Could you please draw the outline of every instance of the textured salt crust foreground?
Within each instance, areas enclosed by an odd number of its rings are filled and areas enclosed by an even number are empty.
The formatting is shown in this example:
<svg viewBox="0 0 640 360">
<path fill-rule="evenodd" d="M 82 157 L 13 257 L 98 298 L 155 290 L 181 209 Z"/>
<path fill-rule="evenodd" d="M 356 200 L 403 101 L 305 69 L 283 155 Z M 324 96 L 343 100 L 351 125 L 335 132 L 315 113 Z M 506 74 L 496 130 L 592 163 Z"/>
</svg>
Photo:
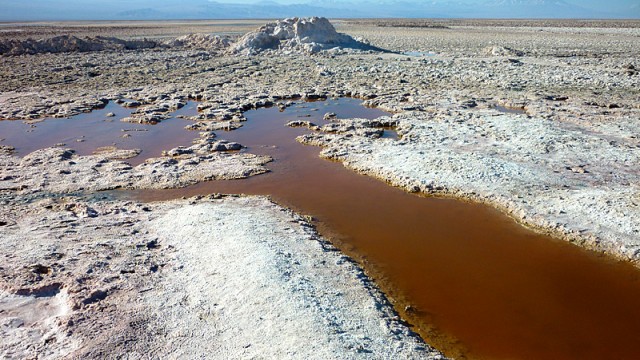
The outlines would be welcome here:
<svg viewBox="0 0 640 360">
<path fill-rule="evenodd" d="M 140 118 L 161 118 L 169 109 L 160 104 L 197 98 L 202 103 L 195 128 L 207 132 L 240 126 L 244 109 L 272 104 L 284 106 L 293 97 L 354 96 L 369 99 L 366 103 L 396 112 L 401 142 L 370 139 L 357 121 L 335 134 L 317 134 L 300 140 L 325 146 L 325 156 L 345 161 L 347 166 L 385 179 L 409 190 L 448 194 L 494 203 L 525 223 L 563 235 L 576 242 L 636 261 L 640 258 L 638 166 L 639 88 L 639 29 L 622 21 L 619 28 L 489 27 L 454 24 L 451 29 L 379 27 L 341 23 L 341 31 L 368 39 L 376 46 L 397 51 L 435 52 L 438 56 L 420 59 L 394 54 L 372 54 L 352 49 L 322 47 L 314 57 L 307 54 L 316 48 L 295 37 L 280 40 L 274 48 L 255 48 L 250 57 L 230 55 L 227 41 L 195 35 L 149 49 L 107 44 L 97 51 L 0 57 L 1 70 L 0 118 L 23 119 L 70 116 L 104 106 L 108 100 L 130 98 L 146 106 Z M 267 159 L 241 154 L 213 153 L 211 136 L 190 148 L 133 168 L 118 160 L 126 154 L 79 157 L 64 149 L 42 149 L 22 159 L 11 155 L 10 138 L 0 141 L 2 261 L 2 289 L 34 297 L 52 288 L 69 294 L 70 315 L 54 317 L 55 325 L 35 328 L 35 346 L 24 350 L 46 353 L 57 346 L 80 356 L 103 356 L 118 348 L 145 354 L 156 333 L 148 331 L 161 320 L 143 311 L 150 300 L 138 295 L 155 292 L 154 285 L 172 265 L 167 259 L 172 253 L 180 263 L 195 264 L 199 258 L 189 256 L 189 248 L 169 247 L 146 226 L 157 210 L 173 204 L 144 205 L 60 197 L 59 193 L 126 187 L 134 188 L 182 186 L 207 179 L 240 177 L 259 173 Z M 527 115 L 505 115 L 492 108 L 498 105 L 525 109 Z M 25 341 L 30 338 L 15 331 L 16 321 L 1 328 Z M 254 32 L 274 36 L 276 27 L 288 29 L 287 22 Z M 38 334 L 50 333 L 53 340 L 41 342 Z M 201 318 L 217 314 L 204 308 Z M 75 39 L 61 39 L 73 49 Z M 171 272 L 177 279 L 189 273 Z M 363 338 L 362 349 L 373 347 Z M 16 51 L 31 46 L 20 42 Z"/>
<path fill-rule="evenodd" d="M 264 198 L 195 199 L 144 205 L 106 201 L 82 202 L 75 198 L 44 199 L 31 204 L 14 201 L 2 205 L 2 214 L 21 214 L 3 227 L 0 247 L 2 254 L 1 333 L 0 354 L 8 358 L 111 357 L 115 356 L 146 357 L 150 356 L 193 357 L 205 354 L 215 358 L 267 357 L 272 358 L 442 358 L 401 322 L 390 304 L 357 266 L 316 234 L 315 230 L 302 218 Z"/>
<path fill-rule="evenodd" d="M 240 198 L 216 203 L 201 203 L 173 209 L 154 221 L 154 226 L 162 242 L 181 250 L 175 253 L 173 266 L 178 268 L 159 284 L 157 291 L 145 293 L 145 301 L 156 310 L 166 336 L 156 346 L 155 354 L 185 357 L 210 352 L 219 358 L 255 357 L 278 358 L 419 358 L 435 359 L 442 357 L 429 348 L 398 319 L 390 305 L 356 265 L 317 236 L 307 223 L 299 217 L 261 198 Z M 185 342 L 184 334 L 190 334 Z"/>
</svg>

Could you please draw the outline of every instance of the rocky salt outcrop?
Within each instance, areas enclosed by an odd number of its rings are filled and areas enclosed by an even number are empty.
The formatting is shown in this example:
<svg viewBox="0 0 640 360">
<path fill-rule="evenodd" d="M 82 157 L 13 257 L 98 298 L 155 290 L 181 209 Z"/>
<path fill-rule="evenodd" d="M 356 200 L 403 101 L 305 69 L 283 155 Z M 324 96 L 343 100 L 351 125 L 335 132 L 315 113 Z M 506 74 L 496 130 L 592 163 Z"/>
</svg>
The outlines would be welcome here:
<svg viewBox="0 0 640 360">
<path fill-rule="evenodd" d="M 232 41 L 227 37 L 223 37 L 207 34 L 189 34 L 163 42 L 148 39 L 132 40 L 127 40 L 114 37 L 86 37 L 82 38 L 71 35 L 62 35 L 49 38 L 20 40 L 10 39 L 0 41 L 0 55 L 16 56 L 18 55 L 52 53 L 89 52 L 135 50 L 157 48 L 167 48 L 201 50 L 213 51 L 227 49 Z"/>
<path fill-rule="evenodd" d="M 0 155 L 12 155 L 15 150 L 14 146 L 0 145 Z"/>
<path fill-rule="evenodd" d="M 520 57 L 526 55 L 523 51 L 507 47 L 499 46 L 490 46 L 483 49 L 483 54 L 491 56 L 513 56 Z"/>
<path fill-rule="evenodd" d="M 170 100 L 165 100 L 156 104 L 150 105 L 143 105 L 137 101 L 123 101 L 120 105 L 124 107 L 137 108 L 130 114 L 132 115 L 121 119 L 123 122 L 143 124 L 156 124 L 171 117 L 170 113 L 175 111 L 185 106 L 187 102 L 177 99 L 172 99 Z"/>
<path fill-rule="evenodd" d="M 133 167 L 124 161 L 116 160 L 136 155 L 136 151 L 111 148 L 103 148 L 93 156 L 77 156 L 73 150 L 62 148 L 47 148 L 35 151 L 22 158 L 11 155 L 0 155 L 0 192 L 7 191 L 22 195 L 44 192 L 66 193 L 80 191 L 98 191 L 118 188 L 157 189 L 177 188 L 215 179 L 239 179 L 263 173 L 268 170 L 263 166 L 272 159 L 267 156 L 261 156 L 245 153 L 228 153 L 227 150 L 239 150 L 239 144 L 214 141 L 209 138 L 203 138 L 180 157 L 166 157 L 152 158 L 137 166 Z"/>
<path fill-rule="evenodd" d="M 222 50 L 228 48 L 232 42 L 229 37 L 224 37 L 208 34 L 189 34 L 171 40 L 166 42 L 166 45 L 172 48 L 179 48 L 209 50 Z"/>
<path fill-rule="evenodd" d="M 230 48 L 230 52 L 234 54 L 250 54 L 270 49 L 280 49 L 298 52 L 311 53 L 337 48 L 347 48 L 361 50 L 382 50 L 344 34 L 338 33 L 327 18 L 317 17 L 310 18 L 290 18 L 267 24 L 256 30 L 245 35 L 234 45 L 229 38 L 208 34 L 190 34 L 166 41 L 157 41 L 145 39 L 139 40 L 126 40 L 113 37 L 103 37 L 99 36 L 82 38 L 71 35 L 64 35 L 41 39 L 28 39 L 24 40 L 8 39 L 0 41 L 0 55 L 17 55 L 51 53 L 88 52 L 134 50 L 154 48 L 187 49 L 195 50 L 222 51 Z"/>
<path fill-rule="evenodd" d="M 241 150 L 244 147 L 239 143 L 216 139 L 216 133 L 205 131 L 200 133 L 200 137 L 193 141 L 193 145 L 188 147 L 182 146 L 166 151 L 163 151 L 163 155 L 175 158 L 181 158 L 185 156 L 193 156 L 194 154 L 201 155 L 208 155 L 216 152 L 233 151 Z"/>
<path fill-rule="evenodd" d="M 249 33 L 240 38 L 237 43 L 232 46 L 231 52 L 235 54 L 251 54 L 266 50 L 286 50 L 296 52 L 313 53 L 336 48 L 348 48 L 362 50 L 382 50 L 357 40 L 346 34 L 338 33 L 328 19 L 321 17 L 312 17 L 310 18 L 290 18 L 267 24 L 255 31 Z"/>
<path fill-rule="evenodd" d="M 0 42 L 0 55 L 18 55 L 48 53 L 87 52 L 102 51 L 109 50 L 113 51 L 118 50 L 133 50 L 153 48 L 160 46 L 160 44 L 154 41 L 145 39 L 141 40 L 125 40 L 112 37 L 91 37 L 81 38 L 69 35 L 62 35 L 46 39 L 6 40 Z"/>
</svg>

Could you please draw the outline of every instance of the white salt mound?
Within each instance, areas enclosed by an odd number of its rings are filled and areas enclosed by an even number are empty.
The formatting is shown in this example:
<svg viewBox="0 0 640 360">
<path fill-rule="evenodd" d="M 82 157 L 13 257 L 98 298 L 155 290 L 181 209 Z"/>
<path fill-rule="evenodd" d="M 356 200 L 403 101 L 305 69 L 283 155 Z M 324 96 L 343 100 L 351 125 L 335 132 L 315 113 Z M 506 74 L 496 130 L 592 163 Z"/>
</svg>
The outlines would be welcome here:
<svg viewBox="0 0 640 360">
<path fill-rule="evenodd" d="M 338 33 L 328 19 L 321 17 L 313 17 L 309 18 L 290 18 L 267 24 L 255 31 L 246 34 L 230 49 L 233 54 L 251 54 L 270 49 L 288 50 L 297 52 L 312 53 L 335 48 L 347 48 L 363 50 L 380 50 L 368 44 L 356 40 L 345 34 Z"/>
<path fill-rule="evenodd" d="M 167 42 L 166 45 L 170 47 L 178 47 L 196 49 L 215 50 L 224 49 L 230 46 L 231 40 L 227 37 L 222 37 L 217 35 L 205 34 L 189 34 L 174 39 Z"/>
</svg>

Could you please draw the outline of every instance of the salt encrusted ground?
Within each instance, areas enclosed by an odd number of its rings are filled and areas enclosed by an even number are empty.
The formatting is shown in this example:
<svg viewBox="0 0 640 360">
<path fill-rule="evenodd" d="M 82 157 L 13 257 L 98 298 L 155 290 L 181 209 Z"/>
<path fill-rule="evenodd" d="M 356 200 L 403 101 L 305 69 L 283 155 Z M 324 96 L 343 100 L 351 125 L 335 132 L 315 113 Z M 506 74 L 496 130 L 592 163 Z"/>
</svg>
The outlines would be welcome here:
<svg viewBox="0 0 640 360">
<path fill-rule="evenodd" d="M 178 249 L 173 255 L 172 271 L 159 285 L 157 291 L 146 293 L 144 299 L 157 313 L 163 335 L 156 353 L 175 357 L 190 357 L 196 354 L 210 353 L 221 358 L 393 358 L 397 359 L 420 358 L 440 358 L 398 320 L 390 305 L 356 265 L 317 236 L 303 219 L 261 198 L 239 198 L 211 203 L 201 203 L 172 209 L 153 223 L 161 242 Z"/>
<path fill-rule="evenodd" d="M 134 167 L 119 159 L 122 151 L 114 150 L 97 155 L 77 156 L 71 149 L 57 148 L 48 148 L 36 151 L 21 158 L 16 156 L 6 155 L 0 158 L 0 168 L 2 172 L 0 179 L 0 191 L 7 191 L 22 195 L 45 192 L 50 193 L 90 192 L 120 188 L 143 189 L 161 189 L 181 187 L 208 180 L 231 179 L 238 179 L 263 173 L 268 170 L 262 165 L 272 160 L 268 157 L 242 153 L 229 153 L 215 150 L 200 154 L 189 153 L 150 159 L 143 163 Z"/>
<path fill-rule="evenodd" d="M 63 197 L 23 203 L 18 199 L 4 200 L 2 214 L 17 214 L 2 226 L 0 297 L 1 355 L 6 358 L 115 357 L 146 358 L 150 357 L 267 358 L 356 358 L 441 359 L 441 355 L 431 349 L 398 318 L 391 305 L 356 265 L 321 238 L 304 219 L 260 197 L 185 200 L 144 205 L 114 201 L 81 200 Z"/>
<path fill-rule="evenodd" d="M 116 159 L 121 153 L 79 157 L 63 149 L 45 149 L 21 159 L 11 155 L 11 139 L 0 139 L 0 277 L 0 299 L 4 356 L 24 357 L 33 354 L 99 357 L 118 352 L 188 355 L 195 349 L 208 351 L 207 339 L 224 339 L 230 346 L 212 350 L 216 354 L 247 356 L 271 349 L 273 356 L 290 355 L 285 348 L 264 349 L 254 333 L 239 334 L 235 328 L 216 328 L 207 334 L 197 324 L 237 316 L 238 321 L 263 331 L 269 320 L 297 318 L 301 321 L 272 336 L 286 336 L 291 329 L 301 336 L 317 335 L 312 347 L 327 357 L 346 348 L 356 358 L 371 350 L 383 357 L 425 355 L 424 347 L 397 322 L 382 297 L 351 263 L 315 240 L 301 240 L 315 235 L 300 220 L 262 199 L 232 199 L 147 205 L 72 197 L 67 193 L 120 187 L 159 188 L 182 186 L 207 179 L 241 177 L 263 172 L 267 158 L 220 152 L 211 131 L 241 127 L 246 109 L 271 105 L 285 106 L 295 96 L 311 99 L 334 96 L 353 96 L 366 99 L 368 104 L 395 112 L 392 122 L 397 122 L 401 140 L 376 139 L 367 122 L 346 120 L 300 140 L 325 146 L 324 156 L 342 160 L 347 166 L 411 190 L 458 196 L 493 203 L 524 223 L 636 262 L 640 257 L 639 123 L 640 119 L 640 28 L 637 22 L 522 22 L 480 22 L 475 20 L 417 27 L 377 27 L 381 22 L 339 23 L 338 30 L 398 54 L 363 52 L 346 49 L 330 49 L 311 56 L 304 52 L 267 50 L 248 57 L 202 46 L 203 36 L 186 38 L 193 46 L 116 51 L 10 56 L 0 56 L 0 118 L 24 119 L 75 115 L 121 98 L 141 102 L 140 115 L 160 118 L 171 109 L 163 105 L 194 99 L 201 101 L 193 130 L 203 131 L 201 141 L 188 149 L 174 149 L 167 156 L 133 168 Z M 279 282 L 277 288 L 263 286 L 266 274 L 244 273 L 255 292 L 292 301 L 277 311 L 264 309 L 272 317 L 254 318 L 245 313 L 247 301 L 236 302 L 213 278 L 225 276 L 232 285 L 244 277 L 215 266 L 220 262 L 253 271 L 253 264 L 236 258 L 218 258 L 214 264 L 193 246 L 209 246 L 198 227 L 186 226 L 199 219 L 198 226 L 225 229 L 211 237 L 233 251 L 251 251 Z M 54 35 L 79 34 L 95 35 L 85 28 L 54 25 L 45 29 Z M 248 233 L 268 228 L 280 234 L 272 248 Z M 326 278 L 353 285 L 337 297 L 335 287 L 311 291 Z M 181 28 L 168 29 L 140 28 L 145 35 L 184 34 Z M 182 284 L 194 286 L 192 299 L 173 296 Z M 19 319 L 30 306 L 44 309 L 31 319 Z M 360 307 L 326 306 L 347 299 L 359 301 Z M 131 40 L 133 32 L 118 25 L 112 31 Z M 367 320 L 352 322 L 347 319 L 372 316 L 383 321 L 376 326 Z M 522 114 L 504 114 L 497 105 L 524 110 Z M 201 301 L 222 291 L 216 304 Z M 2 32 L 0 36 L 22 38 L 18 32 Z M 203 210 L 220 216 L 203 219 Z M 312 265 L 324 261 L 329 267 L 318 269 Z M 282 248 L 295 244 L 299 253 Z M 157 307 L 159 298 L 171 307 Z M 405 51 L 429 56 L 404 56 Z M 387 347 L 383 341 L 406 345 Z M 289 323 L 273 322 L 274 329 Z M 304 347 L 297 355 L 311 354 Z M 39 32 L 27 25 L 25 32 Z M 249 296 L 238 289 L 237 297 Z M 99 33 L 110 30 L 102 24 Z"/>
</svg>

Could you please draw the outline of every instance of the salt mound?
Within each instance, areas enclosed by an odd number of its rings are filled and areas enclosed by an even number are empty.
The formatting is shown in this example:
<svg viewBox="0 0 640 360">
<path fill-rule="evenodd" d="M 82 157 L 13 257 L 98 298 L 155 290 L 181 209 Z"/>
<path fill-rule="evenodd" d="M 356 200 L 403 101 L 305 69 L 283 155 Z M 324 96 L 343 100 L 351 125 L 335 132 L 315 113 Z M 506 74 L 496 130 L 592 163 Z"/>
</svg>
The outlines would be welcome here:
<svg viewBox="0 0 640 360">
<path fill-rule="evenodd" d="M 88 37 L 83 39 L 73 36 L 65 35 L 45 39 L 33 40 L 34 39 L 20 40 L 6 40 L 0 42 L 0 54 L 5 55 L 17 55 L 47 53 L 84 52 L 112 50 L 129 50 L 151 48 L 158 46 L 158 43 L 148 40 L 126 40 L 110 37 Z"/>
<path fill-rule="evenodd" d="M 251 54 L 264 50 L 273 49 L 288 50 L 300 52 L 313 53 L 334 48 L 349 48 L 363 50 L 381 50 L 363 42 L 358 41 L 345 34 L 338 33 L 328 19 L 321 17 L 313 17 L 309 18 L 290 18 L 267 24 L 255 31 L 246 34 L 231 48 L 231 52 L 237 54 Z"/>
<path fill-rule="evenodd" d="M 520 57 L 526 55 L 523 51 L 501 46 L 490 46 L 483 49 L 483 53 L 486 55 L 493 56 L 515 56 Z"/>
<path fill-rule="evenodd" d="M 49 53 L 85 52 L 133 50 L 161 47 L 193 49 L 218 50 L 226 49 L 230 46 L 231 42 L 228 37 L 223 37 L 206 34 L 189 34 L 164 42 L 158 42 L 146 39 L 140 40 L 125 40 L 113 37 L 91 37 L 81 38 L 70 35 L 63 35 L 45 39 L 9 40 L 0 41 L 0 55 L 15 55 Z"/>
<path fill-rule="evenodd" d="M 310 18 L 291 18 L 264 25 L 259 29 L 249 33 L 238 40 L 233 46 L 229 38 L 205 34 L 190 34 L 166 41 L 138 40 L 125 40 L 112 37 L 89 37 L 81 38 L 70 35 L 58 36 L 46 39 L 8 40 L 0 41 L 0 55 L 15 55 L 49 53 L 135 50 L 160 47 L 164 48 L 201 49 L 211 51 L 230 49 L 231 54 L 251 54 L 269 49 L 311 53 L 337 48 L 346 49 L 385 51 L 344 34 L 338 33 L 333 26 L 325 17 L 312 17 Z"/>
<path fill-rule="evenodd" d="M 189 35 L 182 36 L 167 42 L 166 45 L 170 47 L 178 47 L 194 49 L 216 50 L 225 49 L 229 47 L 231 43 L 230 39 L 227 37 L 221 37 L 216 35 L 204 34 L 187 34 Z"/>
</svg>

